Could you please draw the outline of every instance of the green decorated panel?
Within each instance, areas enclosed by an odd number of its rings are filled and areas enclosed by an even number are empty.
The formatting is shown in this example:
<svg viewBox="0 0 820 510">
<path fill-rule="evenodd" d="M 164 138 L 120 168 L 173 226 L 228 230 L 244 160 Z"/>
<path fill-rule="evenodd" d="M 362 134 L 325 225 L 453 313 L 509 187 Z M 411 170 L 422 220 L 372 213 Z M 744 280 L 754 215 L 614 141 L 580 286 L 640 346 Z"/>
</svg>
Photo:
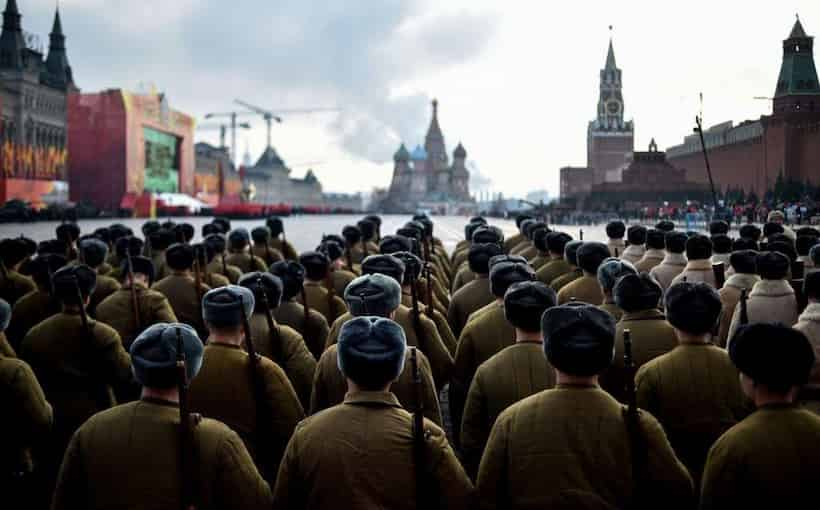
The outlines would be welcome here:
<svg viewBox="0 0 820 510">
<path fill-rule="evenodd" d="M 144 190 L 152 192 L 177 192 L 179 188 L 179 174 L 178 141 L 177 137 L 150 128 L 144 127 L 143 132 L 145 144 L 145 177 Z"/>
</svg>

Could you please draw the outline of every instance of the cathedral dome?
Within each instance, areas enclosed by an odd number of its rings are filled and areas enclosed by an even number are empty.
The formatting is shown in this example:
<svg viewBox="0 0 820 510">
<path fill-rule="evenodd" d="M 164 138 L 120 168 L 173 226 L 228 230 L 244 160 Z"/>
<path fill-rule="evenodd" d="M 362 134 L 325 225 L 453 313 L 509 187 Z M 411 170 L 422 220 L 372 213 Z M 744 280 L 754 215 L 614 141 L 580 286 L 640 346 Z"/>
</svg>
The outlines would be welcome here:
<svg viewBox="0 0 820 510">
<path fill-rule="evenodd" d="M 417 146 L 414 150 L 411 155 L 411 158 L 416 161 L 422 160 L 426 160 L 428 156 L 427 157 L 427 152 L 425 150 L 421 145 L 417 145 Z"/>
<path fill-rule="evenodd" d="M 467 156 L 466 150 L 460 142 L 456 148 L 453 154 L 455 159 L 456 158 L 465 159 Z"/>
<path fill-rule="evenodd" d="M 394 156 L 394 162 L 406 162 L 410 160 L 410 155 L 403 143 L 400 147 Z"/>
</svg>

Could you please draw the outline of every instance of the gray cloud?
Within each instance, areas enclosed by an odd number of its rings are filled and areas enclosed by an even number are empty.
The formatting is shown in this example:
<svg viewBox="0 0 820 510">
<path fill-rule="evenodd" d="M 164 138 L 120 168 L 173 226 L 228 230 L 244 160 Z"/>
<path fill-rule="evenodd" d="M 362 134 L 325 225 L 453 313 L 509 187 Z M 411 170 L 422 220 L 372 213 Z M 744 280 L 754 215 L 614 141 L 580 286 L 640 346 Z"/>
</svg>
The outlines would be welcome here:
<svg viewBox="0 0 820 510">
<path fill-rule="evenodd" d="M 114 87 L 134 88 L 138 82 L 152 81 L 165 91 L 176 106 L 199 117 L 211 110 L 230 110 L 235 96 L 262 106 L 292 108 L 317 105 L 342 107 L 343 112 L 331 118 L 330 131 L 348 153 L 379 163 L 389 160 L 400 139 L 412 143 L 420 140 L 429 117 L 429 97 L 422 92 L 396 98 L 395 89 L 403 83 L 454 67 L 481 54 L 496 29 L 496 20 L 482 13 L 458 12 L 429 16 L 425 0 L 294 1 L 240 0 L 228 3 L 211 0 L 145 0 L 136 4 L 125 0 L 65 0 L 61 9 L 70 58 L 79 87 L 88 92 Z M 46 41 L 53 14 L 53 0 L 21 1 L 24 28 L 41 33 Z"/>
</svg>

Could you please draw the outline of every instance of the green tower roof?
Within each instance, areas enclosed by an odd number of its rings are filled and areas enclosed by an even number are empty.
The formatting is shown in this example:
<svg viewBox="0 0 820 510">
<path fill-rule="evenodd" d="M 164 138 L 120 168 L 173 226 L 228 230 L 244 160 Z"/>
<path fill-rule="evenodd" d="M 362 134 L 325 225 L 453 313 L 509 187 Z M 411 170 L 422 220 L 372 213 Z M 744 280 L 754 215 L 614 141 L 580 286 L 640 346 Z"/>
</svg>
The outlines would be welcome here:
<svg viewBox="0 0 820 510">
<path fill-rule="evenodd" d="M 788 39 L 783 41 L 783 59 L 775 93 L 776 98 L 785 96 L 798 95 L 815 95 L 820 94 L 820 84 L 818 78 L 813 56 L 813 37 L 807 35 L 799 19 L 795 23 Z"/>
</svg>

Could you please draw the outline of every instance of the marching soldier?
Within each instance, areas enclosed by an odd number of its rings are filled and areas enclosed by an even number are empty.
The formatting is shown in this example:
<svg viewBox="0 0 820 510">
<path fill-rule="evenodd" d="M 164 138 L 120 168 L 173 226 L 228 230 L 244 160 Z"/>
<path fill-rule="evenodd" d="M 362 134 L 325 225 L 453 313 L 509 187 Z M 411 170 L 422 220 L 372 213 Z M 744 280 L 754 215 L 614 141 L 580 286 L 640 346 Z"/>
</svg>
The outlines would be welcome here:
<svg viewBox="0 0 820 510">
<path fill-rule="evenodd" d="M 45 456 L 44 485 L 41 489 L 50 491 L 68 441 L 79 426 L 95 413 L 116 405 L 114 390 L 124 390 L 131 382 L 131 361 L 116 331 L 105 324 L 87 317 L 85 309 L 93 292 L 97 274 L 84 264 L 60 268 L 53 276 L 54 295 L 63 304 L 63 311 L 43 321 L 31 329 L 24 338 L 20 355 L 32 368 L 54 410 L 54 433 L 42 441 Z"/>
<path fill-rule="evenodd" d="M 675 229 L 675 225 L 672 221 L 668 220 L 661 220 L 655 225 L 655 229 L 663 232 L 666 234 L 673 232 Z"/>
<path fill-rule="evenodd" d="M 305 269 L 304 296 L 310 309 L 320 312 L 330 324 L 347 311 L 344 301 L 335 293 L 335 289 L 331 284 L 330 288 L 331 294 L 326 285 L 326 281 L 329 275 L 330 265 L 330 260 L 324 253 L 311 251 L 301 254 L 298 261 Z"/>
<path fill-rule="evenodd" d="M 461 333 L 454 361 L 453 377 L 449 390 L 449 401 L 452 420 L 454 424 L 454 438 L 458 444 L 461 420 L 467 394 L 475 373 L 479 366 L 504 348 L 514 344 L 515 340 L 514 326 L 507 321 L 504 310 L 504 295 L 515 282 L 534 281 L 535 275 L 527 263 L 502 259 L 498 261 L 491 261 L 490 274 L 491 291 L 496 298 L 494 303 L 485 308 L 483 312 L 468 323 Z"/>
<path fill-rule="evenodd" d="M 215 288 L 230 285 L 230 280 L 222 274 L 211 272 L 209 268 L 214 260 L 216 255 L 213 247 L 206 243 L 197 243 L 192 245 L 194 249 L 195 258 L 195 262 L 198 266 L 202 283 L 203 283 L 211 288 Z"/>
<path fill-rule="evenodd" d="M 545 239 L 550 257 L 550 261 L 545 263 L 541 268 L 536 271 L 536 276 L 539 281 L 548 285 L 555 279 L 564 274 L 571 272 L 572 268 L 564 258 L 564 252 L 566 244 L 572 241 L 572 237 L 563 232 L 551 232 L 547 234 Z"/>
<path fill-rule="evenodd" d="M 353 273 L 358 274 L 357 267 L 365 257 L 362 239 L 362 232 L 357 226 L 349 225 L 342 228 L 342 235 L 345 240 L 345 257 L 347 269 Z"/>
<path fill-rule="evenodd" d="M 711 259 L 713 248 L 711 240 L 707 237 L 702 235 L 696 234 L 688 239 L 685 246 L 687 262 L 686 266 L 682 272 L 672 280 L 671 285 L 685 281 L 691 283 L 704 282 L 716 288 L 716 282 L 712 266 Z"/>
<path fill-rule="evenodd" d="M 481 226 L 473 234 L 472 244 L 494 244 L 503 245 L 503 235 L 500 230 L 495 227 Z M 454 268 L 457 271 L 451 286 L 453 294 L 459 290 L 460 288 L 476 278 L 476 276 L 470 269 L 468 264 L 469 252 L 461 265 Z"/>
<path fill-rule="evenodd" d="M 125 349 L 129 349 L 133 342 L 141 332 L 149 326 L 159 323 L 172 323 L 177 322 L 177 318 L 167 298 L 160 292 L 150 288 L 153 282 L 154 270 L 151 260 L 141 256 L 133 256 L 129 258 L 133 266 L 129 267 L 128 257 L 122 262 L 120 271 L 125 275 L 124 285 L 101 303 L 97 307 L 97 319 L 113 328 L 119 334 Z"/>
<path fill-rule="evenodd" d="M 524 231 L 528 241 L 528 246 L 524 249 L 515 253 L 516 254 L 523 257 L 528 260 L 528 262 L 536 258 L 539 253 L 537 248 L 534 243 L 534 236 L 536 231 L 541 230 L 549 230 L 544 222 L 535 221 L 535 222 L 528 224 Z"/>
<path fill-rule="evenodd" d="M 597 273 L 597 278 L 600 286 L 605 297 L 603 303 L 598 307 L 612 315 L 616 322 L 620 320 L 624 312 L 615 302 L 613 295 L 613 289 L 618 279 L 627 274 L 637 274 L 635 267 L 627 261 L 612 257 L 605 260 L 600 266 Z"/>
<path fill-rule="evenodd" d="M 176 242 L 176 236 L 173 231 L 163 228 L 158 229 L 148 235 L 150 250 L 150 254 L 149 258 L 151 258 L 155 268 L 155 277 L 158 282 L 170 274 L 171 270 L 167 267 L 165 253 L 168 248 Z"/>
<path fill-rule="evenodd" d="M 624 252 L 626 248 L 626 244 L 623 239 L 626 231 L 626 226 L 622 221 L 618 220 L 607 223 L 606 228 L 605 228 L 608 239 L 607 245 L 610 251 L 611 257 L 620 257 Z"/>
<path fill-rule="evenodd" d="M 529 236 L 529 230 L 537 221 L 533 218 L 529 218 L 522 221 L 519 225 L 519 230 L 522 235 L 522 241 L 519 243 L 508 252 L 511 255 L 518 255 L 525 256 L 521 253 L 532 247 Z"/>
<path fill-rule="evenodd" d="M 60 312 L 62 307 L 60 302 L 53 294 L 51 278 L 54 273 L 68 263 L 64 255 L 46 254 L 41 254 L 30 263 L 31 276 L 38 288 L 34 291 L 28 293 L 17 301 L 13 308 L 11 322 L 7 331 L 8 340 L 13 348 L 19 351 L 24 337 L 29 330 L 44 320 Z"/>
<path fill-rule="evenodd" d="M 66 247 L 66 251 L 64 254 L 69 261 L 76 260 L 78 254 L 76 244 L 80 237 L 81 231 L 78 225 L 72 222 L 64 222 L 55 229 L 55 234 L 57 239 L 63 242 Z"/>
<path fill-rule="evenodd" d="M 808 302 L 807 306 L 801 314 L 794 328 L 806 335 L 815 351 L 815 363 L 811 371 L 809 381 L 801 395 L 801 403 L 816 414 L 820 415 L 820 272 L 808 274 L 804 280 L 803 292 Z"/>
<path fill-rule="evenodd" d="M 722 311 L 718 336 L 716 343 L 722 347 L 726 346 L 733 313 L 740 299 L 742 291 L 746 289 L 748 293 L 760 279 L 757 274 L 756 258 L 758 252 L 751 250 L 741 250 L 732 253 L 730 259 L 731 266 L 734 271 L 727 279 L 719 293 L 722 304 Z"/>
<path fill-rule="evenodd" d="M 18 502 L 27 501 L 31 506 L 36 496 L 32 479 L 34 475 L 37 459 L 33 451 L 50 432 L 53 419 L 52 408 L 46 400 L 43 390 L 29 365 L 15 356 L 3 337 L 3 333 L 8 325 L 12 311 L 10 305 L 0 298 L 0 390 L 6 410 L 0 431 L 7 439 L 0 454 L 0 487 L 4 487 L 4 498 L 13 506 Z"/>
<path fill-rule="evenodd" d="M 428 275 L 419 274 L 416 283 L 420 292 L 418 296 L 420 301 L 427 305 L 429 300 L 427 294 L 427 275 L 431 278 L 432 299 L 434 308 L 443 315 L 447 315 L 450 302 L 450 297 L 445 288 L 438 279 L 431 271 Z M 396 235 L 392 236 L 385 236 L 380 243 L 379 250 L 382 255 L 391 255 L 400 252 L 412 252 L 413 250 L 413 240 L 404 236 Z M 413 255 L 420 258 L 421 257 L 413 252 Z"/>
<path fill-rule="evenodd" d="M 520 214 L 515 217 L 516 227 L 519 231 L 505 240 L 503 247 L 505 253 L 510 253 L 512 249 L 516 247 L 520 243 L 526 240 L 524 236 L 520 231 L 521 223 L 525 220 L 530 219 L 534 219 L 532 216 L 524 214 Z"/>
<path fill-rule="evenodd" d="M 722 262 L 728 270 L 730 266 L 730 256 L 733 250 L 733 241 L 727 234 L 717 234 L 710 237 L 713 245 L 713 254 L 711 258 L 711 263 L 714 264 Z"/>
<path fill-rule="evenodd" d="M 202 316 L 201 299 L 211 288 L 200 282 L 197 274 L 192 271 L 195 257 L 194 248 L 189 244 L 176 243 L 169 247 L 165 255 L 167 266 L 170 272 L 168 276 L 153 284 L 152 288 L 165 296 L 173 309 L 174 314 L 180 322 L 191 325 L 203 337 L 208 334 Z"/>
<path fill-rule="evenodd" d="M 616 304 L 625 312 L 616 326 L 615 350 L 615 360 L 601 376 L 601 387 L 621 402 L 626 402 L 625 387 L 629 375 L 623 361 L 624 345 L 624 330 L 630 330 L 633 347 L 632 355 L 636 369 L 653 359 L 674 349 L 678 343 L 674 330 L 658 307 L 663 293 L 659 285 L 647 274 L 638 275 L 628 274 L 621 277 L 615 285 L 613 292 Z"/>
<path fill-rule="evenodd" d="M 781 324 L 758 323 L 742 327 L 729 345 L 729 356 L 741 374 L 741 385 L 746 395 L 755 402 L 757 410 L 721 436 L 709 451 L 703 478 L 700 507 L 705 510 L 728 508 L 773 508 L 784 503 L 788 506 L 813 500 L 820 478 L 820 456 L 816 455 L 815 447 L 820 441 L 820 417 L 795 405 L 801 385 L 806 383 L 815 360 L 814 349 L 802 333 Z"/>
<path fill-rule="evenodd" d="M 36 289 L 35 283 L 29 278 L 19 273 L 20 267 L 28 255 L 26 244 L 22 241 L 18 239 L 3 239 L 0 243 L 0 297 L 13 306 L 22 297 L 28 293 Z"/>
<path fill-rule="evenodd" d="M 276 363 L 263 356 L 255 359 L 243 350 L 243 342 L 250 352 L 252 339 L 246 337 L 243 321 L 251 316 L 255 305 L 253 293 L 244 287 L 229 286 L 209 291 L 202 300 L 203 315 L 210 333 L 204 352 L 200 373 L 192 383 L 189 394 L 191 410 L 225 423 L 239 434 L 264 478 L 272 483 L 286 445 L 297 423 L 304 418 L 304 411 L 286 374 Z"/>
<path fill-rule="evenodd" d="M 671 286 L 672 282 L 677 276 L 683 272 L 687 264 L 687 259 L 684 254 L 688 238 L 686 234 L 681 232 L 671 232 L 666 235 L 665 243 L 666 249 L 666 254 L 662 262 L 650 271 L 650 275 L 659 283 L 664 290 Z"/>
<path fill-rule="evenodd" d="M 807 273 L 816 268 L 815 267 L 814 262 L 810 255 L 811 249 L 820 242 L 820 240 L 815 235 L 799 235 L 795 243 L 795 249 L 798 255 L 797 259 L 803 263 L 805 272 Z"/>
<path fill-rule="evenodd" d="M 574 240 L 566 243 L 564 250 L 564 259 L 571 270 L 558 276 L 549 283 L 552 289 L 558 292 L 565 286 L 583 276 L 583 271 L 578 267 L 577 250 L 585 243 L 582 241 Z"/>
<path fill-rule="evenodd" d="M 646 250 L 643 257 L 638 262 L 634 264 L 636 270 L 640 273 L 644 272 L 648 273 L 655 267 L 662 263 L 666 255 L 665 250 L 665 233 L 655 229 L 649 229 L 646 235 Z"/>
<path fill-rule="evenodd" d="M 229 250 L 230 254 L 226 257 L 226 263 L 238 267 L 243 274 L 255 271 L 266 271 L 268 267 L 264 260 L 256 256 L 249 252 L 250 237 L 246 229 L 241 228 L 231 231 L 228 238 Z"/>
<path fill-rule="evenodd" d="M 461 447 L 466 471 L 475 480 L 481 457 L 492 427 L 499 414 L 510 405 L 538 392 L 555 386 L 554 369 L 544 357 L 541 330 L 541 317 L 546 310 L 556 305 L 556 293 L 541 282 L 520 282 L 512 285 L 504 295 L 504 311 L 506 319 L 515 329 L 515 344 L 505 348 L 479 366 L 472 381 L 467 397 L 461 424 Z"/>
<path fill-rule="evenodd" d="M 271 216 L 266 221 L 266 225 L 270 231 L 271 237 L 270 244 L 272 248 L 278 250 L 284 256 L 285 260 L 294 261 L 298 260 L 298 254 L 293 246 L 286 238 L 283 221 L 279 217 Z"/>
<path fill-rule="evenodd" d="M 472 506 L 473 487 L 449 445 L 444 432 L 430 420 L 423 421 L 421 429 L 414 433 L 414 420 L 390 391 L 391 384 L 402 373 L 407 343 L 401 327 L 388 319 L 372 317 L 358 317 L 345 324 L 339 337 L 338 365 L 348 382 L 348 391 L 344 403 L 308 418 L 299 425 L 290 441 L 280 468 L 274 492 L 273 507 L 295 509 L 340 507 L 345 508 L 366 508 L 383 507 L 397 509 L 431 508 L 466 509 Z M 363 463 L 362 458 L 371 459 Z"/>
<path fill-rule="evenodd" d="M 309 408 L 314 375 L 316 367 L 316 360 L 308 349 L 303 338 L 296 330 L 276 322 L 272 312 L 280 305 L 283 288 L 281 279 L 269 273 L 255 273 L 244 275 L 239 284 L 254 293 L 255 305 L 253 313 L 249 318 L 255 351 L 278 364 L 286 373 L 304 409 Z"/>
<path fill-rule="evenodd" d="M 495 421 L 480 465 L 477 485 L 483 509 L 547 508 L 555 505 L 564 508 L 647 508 L 658 507 L 688 509 L 693 507 L 693 486 L 686 469 L 677 459 L 659 423 L 648 413 L 637 411 L 635 429 L 641 436 L 644 449 L 632 447 L 634 439 L 626 422 L 624 408 L 598 386 L 598 375 L 612 363 L 615 331 L 613 319 L 609 314 L 591 305 L 575 303 L 548 309 L 541 320 L 546 357 L 556 371 L 557 387 L 539 393 L 510 406 Z M 534 483 L 530 477 L 535 467 L 550 475 L 550 483 Z M 645 459 L 645 468 L 631 469 L 638 463 L 640 458 Z"/>
<path fill-rule="evenodd" d="M 209 247 L 214 254 L 206 269 L 209 274 L 219 274 L 227 278 L 232 285 L 237 283 L 242 274 L 241 269 L 227 262 L 227 242 L 225 236 L 219 233 L 208 234 L 204 239 L 204 244 Z"/>
<path fill-rule="evenodd" d="M 737 370 L 732 364 L 726 351 L 712 343 L 712 332 L 720 316 L 721 302 L 717 291 L 706 283 L 678 283 L 669 289 L 664 300 L 667 316 L 680 343 L 673 350 L 644 364 L 637 373 L 635 380 L 637 388 L 637 406 L 652 414 L 663 426 L 676 453 L 691 474 L 697 488 L 709 448 L 724 432 L 747 415 L 746 401 L 740 387 Z"/>
<path fill-rule="evenodd" d="M 117 239 L 114 245 L 114 256 L 109 258 L 109 263 L 112 264 L 112 271 L 107 275 L 121 282 L 124 280 L 123 276 L 121 272 L 122 262 L 129 256 L 141 256 L 145 243 L 139 238 L 131 236 L 124 236 Z"/>
<path fill-rule="evenodd" d="M 367 219 L 363 219 L 358 222 L 357 225 L 362 235 L 362 239 L 361 242 L 366 245 L 366 253 L 371 254 L 378 253 L 379 249 L 377 242 L 377 225 L 373 222 Z"/>
<path fill-rule="evenodd" d="M 175 234 L 176 238 L 176 242 L 190 244 L 195 234 L 195 230 L 193 226 L 189 223 L 181 223 L 174 225 L 172 230 Z"/>
<path fill-rule="evenodd" d="M 214 420 L 191 416 L 187 441 L 183 442 L 180 436 L 180 406 L 184 405 L 184 397 L 177 388 L 178 369 L 184 366 L 185 380 L 194 379 L 202 363 L 203 346 L 193 329 L 183 324 L 156 324 L 142 333 L 131 347 L 135 376 L 143 387 L 141 400 L 119 406 L 95 415 L 81 427 L 73 438 L 64 458 L 52 508 L 56 510 L 84 508 L 110 508 L 122 505 L 124 501 L 135 507 L 150 508 L 161 502 L 164 508 L 226 509 L 231 508 L 270 509 L 271 499 L 270 488 L 257 471 L 247 450 L 237 434 L 224 424 Z M 181 343 L 184 356 L 178 356 L 178 347 Z"/>
<path fill-rule="evenodd" d="M 647 234 L 647 229 L 640 225 L 632 225 L 627 230 L 627 235 L 628 245 L 621 256 L 621 258 L 628 261 L 634 265 L 635 264 L 642 259 L 645 254 L 645 245 Z"/>
<path fill-rule="evenodd" d="M 721 235 L 727 235 L 730 230 L 730 225 L 726 221 L 720 220 L 714 220 L 709 225 L 709 230 L 710 236 Z"/>
<path fill-rule="evenodd" d="M 530 264 L 536 272 L 547 263 L 551 261 L 549 250 L 546 240 L 547 236 L 551 231 L 547 228 L 545 224 L 541 224 L 541 226 L 536 228 L 532 231 L 532 241 L 533 245 L 537 251 L 537 255 L 530 261 Z"/>
<path fill-rule="evenodd" d="M 305 276 L 305 268 L 297 262 L 287 260 L 274 263 L 269 269 L 270 273 L 280 278 L 283 284 L 283 292 L 281 304 L 274 312 L 274 316 L 279 323 L 291 327 L 301 334 L 314 358 L 318 360 L 325 348 L 330 328 L 324 316 L 316 310 L 306 307 L 296 299 L 303 293 L 303 284 Z"/>
<path fill-rule="evenodd" d="M 750 323 L 767 322 L 780 322 L 790 327 L 798 322 L 798 307 L 794 291 L 787 277 L 790 267 L 790 262 L 787 256 L 779 252 L 762 252 L 756 256 L 756 264 L 761 280 L 756 283 L 748 295 L 747 307 Z M 741 306 L 736 306 L 730 324 L 727 343 L 731 343 L 735 333 L 740 325 Z"/>
<path fill-rule="evenodd" d="M 395 317 L 401 291 L 394 279 L 380 274 L 359 276 L 346 292 L 345 299 L 353 317 L 372 316 L 387 318 Z M 311 396 L 310 415 L 344 402 L 347 387 L 344 376 L 338 369 L 338 343 L 327 348 L 318 362 Z M 428 359 L 420 350 L 417 355 L 422 387 L 421 395 L 423 404 L 424 416 L 441 427 L 443 421 L 441 415 L 433 373 Z M 401 373 L 391 389 L 401 404 L 410 407 L 415 403 L 414 373 L 410 364 L 406 363 Z"/>
<path fill-rule="evenodd" d="M 399 293 L 399 300 L 395 305 L 395 314 L 393 318 L 404 330 L 408 344 L 416 347 L 427 356 L 432 368 L 433 376 L 437 389 L 441 389 L 449 380 L 452 372 L 453 359 L 447 346 L 440 336 L 434 322 L 427 317 L 421 314 L 421 310 L 415 310 L 401 304 L 401 293 Z M 378 274 L 394 279 L 398 285 L 403 280 L 405 269 L 403 262 L 398 258 L 388 255 L 370 256 L 366 266 L 367 270 L 365 276 L 374 276 Z M 334 322 L 329 333 L 327 347 L 329 347 L 337 342 L 340 329 L 347 322 L 355 318 L 351 312 L 347 312 Z M 359 277 L 350 285 L 352 286 L 363 277 Z M 348 289 L 346 295 L 352 294 L 353 290 Z"/>
<path fill-rule="evenodd" d="M 467 259 L 469 248 L 473 241 L 472 237 L 475 231 L 482 227 L 487 226 L 486 220 L 481 219 L 482 221 L 469 222 L 465 227 L 465 240 L 458 243 L 458 244 L 451 258 L 451 266 L 453 271 L 457 272 L 459 268 Z M 504 252 L 508 252 L 506 248 Z"/>
<path fill-rule="evenodd" d="M 267 268 L 273 263 L 284 259 L 282 253 L 275 249 L 270 247 L 270 243 L 271 237 L 269 228 L 265 226 L 261 226 L 251 230 L 251 236 L 253 243 L 250 254 L 254 257 L 261 258 L 264 262 Z"/>
<path fill-rule="evenodd" d="M 88 307 L 88 312 L 92 317 L 96 317 L 96 308 L 101 302 L 120 288 L 120 284 L 114 278 L 100 274 L 99 269 L 105 262 L 107 256 L 108 248 L 106 244 L 97 239 L 86 239 L 79 242 L 80 255 L 82 262 L 94 270 L 97 274 L 97 282 Z"/>
<path fill-rule="evenodd" d="M 564 304 L 572 300 L 583 302 L 597 306 L 601 305 L 604 301 L 604 295 L 597 278 L 598 269 L 602 262 L 610 257 L 607 245 L 597 242 L 585 242 L 578 248 L 577 255 L 578 265 L 583 272 L 583 276 L 562 287 L 557 295 L 559 304 Z"/>
<path fill-rule="evenodd" d="M 331 239 L 326 239 L 322 241 L 318 251 L 327 256 L 330 262 L 330 281 L 334 291 L 337 296 L 343 296 L 346 286 L 355 279 L 356 275 L 345 269 L 343 257 L 344 253 L 343 245 Z"/>
<path fill-rule="evenodd" d="M 500 245 L 493 243 L 474 243 L 470 246 L 468 260 L 470 270 L 476 275 L 476 279 L 468 283 L 453 294 L 448 311 L 448 321 L 452 329 L 453 334 L 458 337 L 466 324 L 470 314 L 497 299 L 490 290 L 489 269 L 489 261 L 492 257 L 503 254 Z"/>
</svg>

